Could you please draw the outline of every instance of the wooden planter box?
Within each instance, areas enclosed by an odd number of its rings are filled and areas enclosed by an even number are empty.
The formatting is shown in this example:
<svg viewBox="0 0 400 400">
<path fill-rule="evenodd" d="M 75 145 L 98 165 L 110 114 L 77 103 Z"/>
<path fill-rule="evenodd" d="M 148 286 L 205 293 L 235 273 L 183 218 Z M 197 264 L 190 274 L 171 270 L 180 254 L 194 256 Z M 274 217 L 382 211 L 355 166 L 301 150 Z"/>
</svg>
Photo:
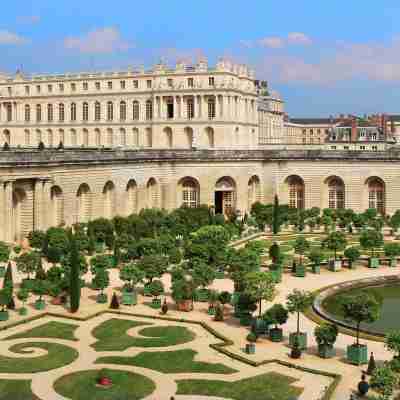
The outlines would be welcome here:
<svg viewBox="0 0 400 400">
<path fill-rule="evenodd" d="M 318 264 L 313 264 L 312 267 L 312 272 L 315 274 L 320 274 L 321 270 L 321 266 L 319 264 L 317 265 Z"/>
<path fill-rule="evenodd" d="M 274 328 L 269 330 L 269 337 L 272 342 L 282 342 L 283 340 L 283 330 L 280 328 Z"/>
<path fill-rule="evenodd" d="M 96 302 L 100 304 L 104 304 L 107 303 L 108 299 L 107 295 L 103 293 L 104 294 L 98 294 L 96 298 Z"/>
<path fill-rule="evenodd" d="M 289 338 L 289 343 L 290 347 L 293 347 L 295 342 L 295 338 L 297 337 L 298 339 L 299 349 L 301 350 L 305 350 L 307 347 L 307 333 L 303 332 L 300 332 L 298 335 L 297 332 L 292 332 L 294 333 L 290 333 Z"/>
<path fill-rule="evenodd" d="M 322 345 L 318 345 L 318 355 L 322 358 L 326 359 L 334 357 L 336 354 L 336 352 L 333 346 Z"/>
<path fill-rule="evenodd" d="M 255 343 L 247 343 L 245 348 L 245 352 L 248 354 L 255 354 Z"/>
<path fill-rule="evenodd" d="M 342 268 L 342 260 L 329 260 L 329 269 L 330 271 L 335 272 L 340 271 Z"/>
<path fill-rule="evenodd" d="M 7 321 L 9 318 L 9 312 L 7 311 L 0 311 L 0 321 Z"/>
<path fill-rule="evenodd" d="M 281 283 L 282 281 L 282 269 L 275 269 L 268 272 L 270 272 L 273 279 L 275 283 Z"/>
<path fill-rule="evenodd" d="M 145 285 L 143 288 L 143 295 L 147 297 L 151 297 L 152 296 L 151 294 L 150 287 L 149 285 Z"/>
<path fill-rule="evenodd" d="M 161 299 L 157 298 L 153 298 L 151 303 L 151 307 L 155 309 L 160 309 L 161 307 Z"/>
<path fill-rule="evenodd" d="M 46 305 L 45 301 L 43 300 L 36 300 L 34 304 L 35 309 L 38 310 L 44 310 Z"/>
<path fill-rule="evenodd" d="M 306 275 L 306 266 L 303 264 L 298 264 L 300 265 L 296 265 L 295 274 L 296 277 L 305 277 Z"/>
<path fill-rule="evenodd" d="M 253 320 L 252 330 L 258 335 L 268 335 L 269 330 L 269 326 L 267 322 L 264 320 L 260 318 L 257 318 Z"/>
<path fill-rule="evenodd" d="M 373 257 L 369 258 L 369 262 L 368 267 L 371 268 L 378 268 L 380 264 L 380 262 L 379 258 L 374 257 L 372 258 Z"/>
<path fill-rule="evenodd" d="M 192 300 L 183 300 L 178 302 L 177 303 L 177 307 L 178 311 L 181 311 L 188 312 L 193 310 L 193 307 Z"/>
<path fill-rule="evenodd" d="M 208 302 L 209 298 L 209 293 L 210 293 L 208 289 L 200 289 L 195 292 L 195 297 L 196 301 L 201 302 Z"/>
<path fill-rule="evenodd" d="M 253 319 L 252 315 L 248 313 L 243 313 L 242 311 L 240 318 L 240 325 L 243 326 L 250 326 L 252 323 Z"/>
<path fill-rule="evenodd" d="M 368 363 L 368 350 L 367 345 L 360 345 L 358 346 L 354 344 L 352 345 L 347 346 L 347 359 L 351 364 L 358 365 L 363 365 Z"/>
<path fill-rule="evenodd" d="M 391 258 L 389 261 L 389 267 L 393 267 L 391 268 L 397 267 L 397 257 L 395 258 Z"/>
<path fill-rule="evenodd" d="M 124 305 L 136 305 L 137 303 L 137 293 L 134 291 L 130 292 L 128 291 L 124 291 L 122 292 L 122 296 L 121 303 Z"/>
</svg>

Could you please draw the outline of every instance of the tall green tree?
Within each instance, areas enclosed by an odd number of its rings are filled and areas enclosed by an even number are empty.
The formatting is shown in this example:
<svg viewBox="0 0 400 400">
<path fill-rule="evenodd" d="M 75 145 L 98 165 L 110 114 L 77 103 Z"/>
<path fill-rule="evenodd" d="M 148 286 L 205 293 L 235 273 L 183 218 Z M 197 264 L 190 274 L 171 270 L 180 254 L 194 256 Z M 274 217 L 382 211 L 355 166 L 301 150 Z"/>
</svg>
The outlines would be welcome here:
<svg viewBox="0 0 400 400">
<path fill-rule="evenodd" d="M 70 244 L 70 288 L 69 286 L 70 294 L 70 310 L 72 314 L 78 311 L 80 306 L 81 291 L 80 276 L 80 260 L 79 253 L 75 237 L 71 235 Z"/>
<path fill-rule="evenodd" d="M 276 194 L 274 198 L 273 217 L 273 222 L 272 226 L 273 234 L 276 235 L 279 233 L 280 229 L 281 220 L 280 219 L 280 215 L 279 200 L 277 195 Z"/>
<path fill-rule="evenodd" d="M 347 242 L 345 235 L 341 232 L 334 231 L 329 234 L 327 238 L 323 241 L 323 246 L 329 249 L 330 250 L 334 251 L 334 255 L 335 261 L 337 258 L 337 252 L 345 249 Z"/>
<path fill-rule="evenodd" d="M 271 273 L 263 272 L 249 272 L 245 277 L 245 288 L 244 293 L 246 294 L 259 304 L 259 315 L 261 318 L 262 312 L 262 300 L 267 301 L 272 301 L 275 295 L 275 281 Z"/>
<path fill-rule="evenodd" d="M 297 335 L 301 334 L 300 333 L 300 313 L 306 311 L 308 307 L 312 305 L 314 299 L 314 295 L 310 292 L 298 290 L 299 289 L 294 289 L 287 297 L 286 306 L 290 314 L 291 313 L 297 314 Z"/>
<path fill-rule="evenodd" d="M 13 285 L 14 287 L 13 280 L 12 267 L 10 261 L 7 266 L 7 267 L 3 282 L 3 288 L 9 288 L 11 291 L 11 295 L 13 291 Z"/>
</svg>

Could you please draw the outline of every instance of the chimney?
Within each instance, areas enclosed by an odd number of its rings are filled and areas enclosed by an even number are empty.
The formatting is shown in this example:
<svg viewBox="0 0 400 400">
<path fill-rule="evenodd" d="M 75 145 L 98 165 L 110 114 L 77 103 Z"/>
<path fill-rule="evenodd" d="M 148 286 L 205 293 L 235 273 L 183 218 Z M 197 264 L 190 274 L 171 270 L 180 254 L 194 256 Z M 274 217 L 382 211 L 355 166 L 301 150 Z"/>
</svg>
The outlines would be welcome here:
<svg viewBox="0 0 400 400">
<path fill-rule="evenodd" d="M 353 117 L 351 121 L 351 142 L 357 142 L 358 137 L 357 136 L 357 122 L 356 118 Z"/>
</svg>

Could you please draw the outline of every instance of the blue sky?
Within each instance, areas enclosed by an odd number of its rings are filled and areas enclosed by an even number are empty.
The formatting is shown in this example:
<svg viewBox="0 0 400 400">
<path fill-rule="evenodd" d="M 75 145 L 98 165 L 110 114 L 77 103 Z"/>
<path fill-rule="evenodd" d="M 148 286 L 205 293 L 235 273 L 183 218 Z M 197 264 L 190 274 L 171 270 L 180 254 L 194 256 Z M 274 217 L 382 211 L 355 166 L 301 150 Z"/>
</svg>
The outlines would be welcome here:
<svg viewBox="0 0 400 400">
<path fill-rule="evenodd" d="M 321 116 L 340 113 L 355 113 L 360 114 L 376 112 L 400 113 L 400 30 L 398 22 L 400 15 L 400 2 L 392 0 L 320 0 L 245 1 L 207 0 L 154 0 L 146 2 L 119 0 L 113 2 L 102 0 L 25 0 L 4 2 L 0 16 L 0 71 L 13 72 L 22 65 L 24 72 L 56 72 L 117 69 L 141 65 L 150 66 L 161 58 L 172 65 L 177 59 L 195 60 L 200 56 L 206 56 L 212 65 L 220 57 L 247 64 L 255 68 L 258 78 L 268 80 L 271 88 L 278 91 L 286 101 L 287 111 L 293 116 Z"/>
</svg>

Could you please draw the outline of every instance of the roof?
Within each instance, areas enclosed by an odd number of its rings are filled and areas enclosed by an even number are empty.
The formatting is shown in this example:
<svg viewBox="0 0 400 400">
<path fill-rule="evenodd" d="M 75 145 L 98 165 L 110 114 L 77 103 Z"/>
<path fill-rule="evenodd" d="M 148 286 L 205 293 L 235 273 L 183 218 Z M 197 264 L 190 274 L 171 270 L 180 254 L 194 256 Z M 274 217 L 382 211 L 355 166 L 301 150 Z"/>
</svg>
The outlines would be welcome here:
<svg viewBox="0 0 400 400">
<path fill-rule="evenodd" d="M 290 122 L 292 123 L 304 125 L 331 125 L 331 124 L 336 122 L 336 119 L 326 118 L 290 118 Z"/>
</svg>

